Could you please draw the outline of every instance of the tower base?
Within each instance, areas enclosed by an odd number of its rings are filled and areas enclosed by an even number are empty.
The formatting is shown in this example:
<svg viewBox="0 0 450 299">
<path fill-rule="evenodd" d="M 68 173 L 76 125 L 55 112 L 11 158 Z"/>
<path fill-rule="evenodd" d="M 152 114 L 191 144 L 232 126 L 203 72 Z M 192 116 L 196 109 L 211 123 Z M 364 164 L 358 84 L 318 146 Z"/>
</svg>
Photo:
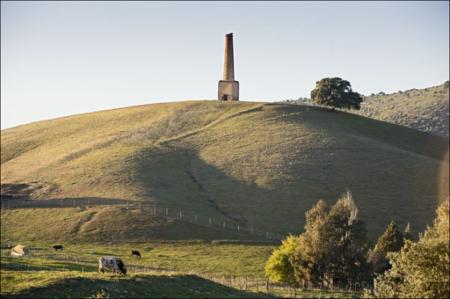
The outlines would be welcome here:
<svg viewBox="0 0 450 299">
<path fill-rule="evenodd" d="M 239 99 L 239 83 L 238 81 L 234 81 L 220 80 L 218 84 L 218 100 L 227 101 L 238 101 Z"/>
</svg>

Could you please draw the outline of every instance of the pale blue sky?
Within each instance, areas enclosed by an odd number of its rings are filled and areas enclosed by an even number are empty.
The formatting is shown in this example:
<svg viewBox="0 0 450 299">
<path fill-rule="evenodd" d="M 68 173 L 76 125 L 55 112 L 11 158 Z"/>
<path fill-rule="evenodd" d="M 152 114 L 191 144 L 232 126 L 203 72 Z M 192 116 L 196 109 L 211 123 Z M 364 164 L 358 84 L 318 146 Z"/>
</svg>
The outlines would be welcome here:
<svg viewBox="0 0 450 299">
<path fill-rule="evenodd" d="M 449 2 L 164 2 L 1 2 L 1 127 L 5 128 L 33 121 L 84 112 L 156 102 L 196 99 L 213 99 L 217 97 L 217 84 L 223 73 L 223 41 L 225 33 L 234 32 L 236 80 L 240 81 L 240 100 L 269 101 L 308 96 L 316 81 L 326 76 L 338 76 L 350 81 L 354 90 L 364 94 L 381 91 L 388 92 L 441 84 L 449 78 Z"/>
</svg>

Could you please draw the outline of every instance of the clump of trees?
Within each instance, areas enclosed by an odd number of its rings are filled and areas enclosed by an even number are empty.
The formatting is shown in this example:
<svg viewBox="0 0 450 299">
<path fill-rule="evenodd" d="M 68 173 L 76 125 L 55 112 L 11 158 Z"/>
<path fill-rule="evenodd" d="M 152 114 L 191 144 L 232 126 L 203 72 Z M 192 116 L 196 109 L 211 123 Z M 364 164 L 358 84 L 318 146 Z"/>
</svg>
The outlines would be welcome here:
<svg viewBox="0 0 450 299">
<path fill-rule="evenodd" d="M 278 267 L 271 266 L 280 254 L 281 248 L 270 258 L 266 267 L 266 273 L 268 277 L 283 277 L 283 282 L 292 282 L 303 287 L 339 287 L 344 288 L 368 280 L 369 268 L 366 259 L 368 247 L 367 232 L 364 223 L 357 218 L 358 210 L 349 191 L 330 207 L 322 199 L 310 210 L 306 214 L 305 232 L 301 234 L 295 242 L 296 248 L 290 248 L 288 252 L 290 256 L 279 258 Z M 286 266 L 287 260 L 291 266 Z"/>
<path fill-rule="evenodd" d="M 360 109 L 360 105 L 363 99 L 362 95 L 352 90 L 350 82 L 337 77 L 332 78 L 324 78 L 316 82 L 316 87 L 311 92 L 311 97 L 312 101 L 318 104 L 323 105 L 330 106 L 338 108 L 348 108 L 358 110 Z"/>
<path fill-rule="evenodd" d="M 388 258 L 392 268 L 380 276 L 375 279 L 373 294 L 375 297 L 384 298 L 450 298 L 450 286 L 449 275 L 450 271 L 449 246 L 449 201 L 447 200 L 439 206 L 436 212 L 437 216 L 432 225 L 422 234 L 417 242 L 406 240 L 404 245 L 399 252 L 388 254 Z"/>
<path fill-rule="evenodd" d="M 370 286 L 371 290 L 366 292 L 366 296 L 385 298 L 399 297 L 426 298 L 446 298 L 450 297 L 449 276 L 450 271 L 449 246 L 449 199 L 439 206 L 434 222 L 417 241 L 413 242 L 408 225 L 402 232 L 393 220 L 371 250 L 364 222 L 358 219 L 358 210 L 349 191 L 332 206 L 328 206 L 322 199 L 306 212 L 306 222 L 303 233 L 298 236 L 289 235 L 278 249 L 274 250 L 265 267 L 266 275 L 270 280 L 303 287 L 314 287 L 341 288 Z"/>
</svg>

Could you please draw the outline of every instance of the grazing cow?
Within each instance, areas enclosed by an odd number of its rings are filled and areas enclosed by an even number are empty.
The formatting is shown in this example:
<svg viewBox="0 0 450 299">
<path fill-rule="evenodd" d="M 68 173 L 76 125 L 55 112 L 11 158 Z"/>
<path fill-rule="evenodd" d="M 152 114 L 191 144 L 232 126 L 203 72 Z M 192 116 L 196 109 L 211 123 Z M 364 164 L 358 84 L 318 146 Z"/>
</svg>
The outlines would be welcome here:
<svg viewBox="0 0 450 299">
<path fill-rule="evenodd" d="M 55 251 L 59 250 L 63 250 L 64 249 L 63 245 L 54 245 L 53 247 Z"/>
<path fill-rule="evenodd" d="M 100 272 L 104 273 L 105 270 L 110 269 L 111 269 L 113 273 L 121 273 L 126 276 L 127 270 L 124 264 L 120 258 L 112 256 L 107 256 L 105 257 L 100 257 L 98 261 L 98 272 Z"/>
<path fill-rule="evenodd" d="M 141 257 L 141 256 L 140 252 L 136 250 L 132 250 L 132 256 Z"/>
<path fill-rule="evenodd" d="M 17 245 L 11 249 L 11 256 L 15 256 L 20 257 L 29 255 L 29 250 L 26 246 L 22 245 L 18 244 L 20 245 Z"/>
</svg>

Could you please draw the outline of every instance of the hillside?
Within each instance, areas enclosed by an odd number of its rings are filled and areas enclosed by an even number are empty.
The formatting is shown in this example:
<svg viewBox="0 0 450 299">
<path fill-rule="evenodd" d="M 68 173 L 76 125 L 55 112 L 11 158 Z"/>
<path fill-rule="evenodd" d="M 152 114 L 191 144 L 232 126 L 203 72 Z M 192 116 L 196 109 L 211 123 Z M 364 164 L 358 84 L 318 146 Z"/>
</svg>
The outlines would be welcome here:
<svg viewBox="0 0 450 299">
<path fill-rule="evenodd" d="M 360 113 L 365 116 L 384 121 L 405 126 L 419 130 L 447 137 L 449 136 L 449 87 L 448 82 L 441 85 L 423 89 L 414 89 L 388 94 L 380 93 L 376 95 L 372 95 L 364 98 Z"/>
<path fill-rule="evenodd" d="M 360 217 L 366 221 L 371 234 L 380 233 L 392 218 L 403 224 L 410 221 L 414 230 L 422 230 L 433 218 L 437 202 L 448 195 L 448 139 L 351 114 L 314 107 L 246 102 L 192 101 L 186 102 L 147 105 L 89 113 L 33 123 L 1 131 L 1 163 L 2 205 L 11 207 L 2 210 L 2 240 L 31 238 L 35 235 L 51 240 L 79 239 L 101 241 L 122 239 L 126 240 L 212 238 L 235 238 L 239 236 L 178 220 L 152 215 L 151 209 L 127 209 L 127 203 L 154 203 L 162 210 L 194 212 L 198 220 L 212 218 L 243 229 L 255 228 L 263 231 L 284 233 L 301 231 L 304 223 L 304 212 L 321 198 L 330 203 L 348 189 L 352 192 L 360 212 Z M 51 204 L 45 207 L 33 206 L 36 202 Z"/>
</svg>

